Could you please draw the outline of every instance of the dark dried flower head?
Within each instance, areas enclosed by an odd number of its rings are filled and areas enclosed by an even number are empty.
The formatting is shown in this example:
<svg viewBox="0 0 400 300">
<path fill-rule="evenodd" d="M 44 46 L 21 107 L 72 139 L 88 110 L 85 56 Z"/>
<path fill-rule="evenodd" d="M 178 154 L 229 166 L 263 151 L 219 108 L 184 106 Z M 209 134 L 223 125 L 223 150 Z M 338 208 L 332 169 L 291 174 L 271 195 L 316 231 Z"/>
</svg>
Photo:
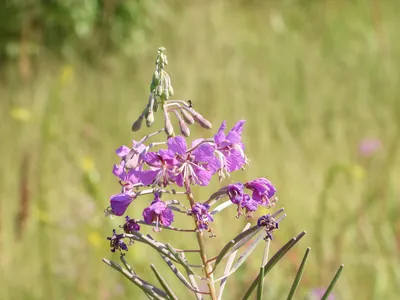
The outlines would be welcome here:
<svg viewBox="0 0 400 300">
<path fill-rule="evenodd" d="M 261 227 L 265 227 L 265 229 L 267 233 L 266 239 L 268 238 L 272 240 L 272 231 L 275 231 L 273 230 L 278 229 L 278 222 L 275 221 L 274 218 L 272 218 L 270 214 L 268 214 L 263 216 L 262 216 L 258 219 L 257 224 L 257 226 Z"/>
<path fill-rule="evenodd" d="M 140 229 L 140 225 L 134 220 L 136 219 L 132 219 L 128 216 L 125 217 L 126 221 L 125 224 L 122 226 L 125 233 L 132 233 L 134 231 L 139 231 Z"/>
<path fill-rule="evenodd" d="M 113 230 L 113 234 L 111 237 L 107 237 L 107 238 L 110 242 L 111 251 L 114 252 L 117 250 L 123 251 L 121 250 L 128 251 L 128 247 L 127 246 L 123 240 L 124 236 L 123 234 L 116 234 L 116 230 L 114 228 Z"/>
</svg>

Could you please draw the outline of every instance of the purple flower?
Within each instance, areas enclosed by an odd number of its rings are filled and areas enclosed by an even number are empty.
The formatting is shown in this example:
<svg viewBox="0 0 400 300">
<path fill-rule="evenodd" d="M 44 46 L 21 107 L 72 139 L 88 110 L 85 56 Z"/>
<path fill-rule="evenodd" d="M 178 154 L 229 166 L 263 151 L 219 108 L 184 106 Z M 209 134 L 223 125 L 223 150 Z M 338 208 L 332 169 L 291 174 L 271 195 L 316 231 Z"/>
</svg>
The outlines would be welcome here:
<svg viewBox="0 0 400 300">
<path fill-rule="evenodd" d="M 267 207 L 269 207 L 274 203 L 272 203 L 274 199 L 273 198 L 276 192 L 276 190 L 272 183 L 268 180 L 264 178 L 258 178 L 258 179 L 248 182 L 245 185 L 246 188 L 251 190 L 253 191 L 252 195 L 252 199 Z"/>
<path fill-rule="evenodd" d="M 149 152 L 144 155 L 144 161 L 150 169 L 148 170 L 139 170 L 133 171 L 134 174 L 143 185 L 152 185 L 152 184 L 166 187 L 170 182 L 174 182 L 175 178 L 174 171 L 175 166 L 174 163 L 174 153 L 169 150 L 161 150 L 157 152 Z"/>
<path fill-rule="evenodd" d="M 239 183 L 234 183 L 236 184 L 229 184 L 227 190 L 227 194 L 232 202 L 237 205 L 238 217 L 244 214 L 243 210 L 245 210 L 246 215 L 247 213 L 247 218 L 253 217 L 252 216 L 252 212 L 256 210 L 259 204 L 258 202 L 251 198 L 248 194 L 244 193 L 244 188 L 243 184 Z"/>
<path fill-rule="evenodd" d="M 132 192 L 129 192 L 112 195 L 110 198 L 111 211 L 114 215 L 121 216 L 124 214 L 127 208 L 134 199 L 136 199 L 136 193 Z"/>
<path fill-rule="evenodd" d="M 210 205 L 206 204 L 196 203 L 192 208 L 191 213 L 195 216 L 197 225 L 197 228 L 201 230 L 208 230 L 209 228 L 209 222 L 213 221 L 212 215 L 209 213 Z"/>
<path fill-rule="evenodd" d="M 122 145 L 124 146 L 119 147 L 116 151 L 117 155 L 122 158 L 126 156 L 131 150 L 131 149 L 126 146 Z"/>
<path fill-rule="evenodd" d="M 127 246 L 123 240 L 124 236 L 123 234 L 116 234 L 116 230 L 114 228 L 113 230 L 113 234 L 111 237 L 107 237 L 107 238 L 110 242 L 111 251 L 114 252 L 117 250 L 121 250 L 128 251 L 128 247 Z"/>
<path fill-rule="evenodd" d="M 144 209 L 143 214 L 144 219 L 147 224 L 151 224 L 156 221 L 156 226 L 154 230 L 156 231 L 160 231 L 160 228 L 158 226 L 159 223 L 164 226 L 170 226 L 174 220 L 174 216 L 171 209 L 167 207 L 167 206 L 164 202 L 160 200 L 158 193 L 155 194 L 155 199 L 151 202 L 150 206 Z"/>
<path fill-rule="evenodd" d="M 245 120 L 239 120 L 235 125 L 228 133 L 229 134 L 225 135 L 224 131 L 226 127 L 226 121 L 223 122 L 220 127 L 214 138 L 215 147 L 216 153 L 221 164 L 221 168 L 219 172 L 221 179 L 224 175 L 239 169 L 246 163 L 247 159 L 244 153 L 244 146 L 241 141 L 241 136 Z"/>
<path fill-rule="evenodd" d="M 203 144 L 196 142 L 194 146 L 194 150 L 187 152 L 186 140 L 181 136 L 175 136 L 177 137 L 171 138 L 167 141 L 168 149 L 174 153 L 175 153 L 176 179 L 176 184 L 181 187 L 186 183 L 204 186 L 208 185 L 213 175 L 219 167 L 219 163 L 217 159 L 214 155 L 214 150 L 210 144 Z"/>
<path fill-rule="evenodd" d="M 370 156 L 379 150 L 382 146 L 382 144 L 380 140 L 378 139 L 363 139 L 359 144 L 358 150 L 360 155 L 361 155 L 365 157 Z"/>
<path fill-rule="evenodd" d="M 312 290 L 310 294 L 310 300 L 317 300 L 321 299 L 324 294 L 326 290 L 325 288 L 316 288 Z M 335 298 L 334 294 L 331 293 L 328 297 L 327 300 L 335 300 Z"/>
<path fill-rule="evenodd" d="M 125 217 L 126 221 L 125 224 L 122 226 L 125 233 L 132 233 L 134 231 L 139 231 L 140 229 L 140 225 L 133 219 L 129 218 L 129 216 L 127 216 Z"/>
<path fill-rule="evenodd" d="M 272 218 L 270 214 L 269 214 L 262 216 L 258 219 L 257 224 L 258 227 L 265 227 L 267 234 L 266 238 L 268 238 L 272 240 L 272 231 L 275 231 L 273 230 L 278 229 L 278 222 L 277 222 Z"/>
<path fill-rule="evenodd" d="M 244 187 L 243 184 L 239 183 L 234 183 L 236 184 L 232 184 L 228 185 L 227 192 L 227 194 L 232 202 L 235 204 L 240 204 L 243 200 L 244 190 L 243 192 Z"/>
</svg>

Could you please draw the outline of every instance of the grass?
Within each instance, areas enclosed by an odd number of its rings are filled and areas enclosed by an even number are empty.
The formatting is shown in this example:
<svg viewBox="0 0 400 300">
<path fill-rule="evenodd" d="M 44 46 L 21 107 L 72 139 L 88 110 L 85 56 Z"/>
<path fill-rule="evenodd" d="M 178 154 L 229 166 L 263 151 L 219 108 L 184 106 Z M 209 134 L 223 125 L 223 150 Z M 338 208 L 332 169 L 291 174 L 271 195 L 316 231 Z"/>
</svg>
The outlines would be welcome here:
<svg viewBox="0 0 400 300">
<path fill-rule="evenodd" d="M 252 163 L 246 171 L 233 174 L 231 181 L 247 180 L 260 176 L 268 177 L 278 188 L 279 206 L 284 206 L 288 215 L 271 245 L 271 253 L 300 231 L 307 230 L 308 236 L 267 275 L 264 293 L 271 299 L 282 299 L 287 295 L 306 247 L 313 249 L 297 295 L 302 300 L 315 287 L 326 287 L 341 262 L 346 268 L 334 291 L 338 299 L 396 299 L 395 283 L 400 281 L 399 264 L 400 231 L 398 174 L 400 170 L 398 139 L 400 124 L 400 77 L 400 44 L 397 37 L 399 4 L 394 1 L 348 1 L 253 1 L 247 4 L 224 1 L 195 1 L 190 4 L 166 6 L 149 15 L 149 28 L 136 32 L 130 58 L 107 58 L 96 70 L 78 62 L 71 63 L 40 61 L 29 83 L 20 83 L 12 69 L 4 75 L 0 90 L 1 135 L 3 142 L 0 159 L 3 171 L 0 175 L 0 263 L 1 299 L 139 299 L 139 290 L 100 261 L 102 257 L 112 258 L 105 238 L 120 221 L 103 218 L 110 194 L 117 192 L 118 185 L 110 171 L 117 158 L 113 151 L 118 147 L 142 136 L 129 130 L 146 101 L 156 49 L 161 45 L 166 46 L 176 99 L 192 99 L 196 109 L 213 122 L 215 129 L 224 118 L 231 125 L 240 118 L 246 119 L 245 144 Z M 153 262 L 175 289 L 183 287 L 167 274 L 156 254 L 138 245 L 130 250 L 128 257 L 137 272 L 144 273 L 156 283 L 149 265 Z M 254 256 L 239 273 L 227 282 L 226 299 L 240 297 L 258 273 L 260 259 Z M 244 227 L 244 219 L 236 220 L 232 209 L 214 227 L 217 236 L 213 242 L 220 247 Z M 370 158 L 361 157 L 357 151 L 358 143 L 365 137 L 379 138 L 384 146 Z M 189 247 L 191 243 L 166 230 L 159 236 L 173 239 L 175 247 Z M 214 181 L 208 192 L 195 189 L 196 197 L 203 199 L 220 185 Z M 215 130 L 207 132 L 197 126 L 192 137 L 211 136 Z M 144 201 L 131 209 L 130 215 L 139 217 Z M 152 127 L 157 129 L 162 126 L 159 119 Z"/>
</svg>

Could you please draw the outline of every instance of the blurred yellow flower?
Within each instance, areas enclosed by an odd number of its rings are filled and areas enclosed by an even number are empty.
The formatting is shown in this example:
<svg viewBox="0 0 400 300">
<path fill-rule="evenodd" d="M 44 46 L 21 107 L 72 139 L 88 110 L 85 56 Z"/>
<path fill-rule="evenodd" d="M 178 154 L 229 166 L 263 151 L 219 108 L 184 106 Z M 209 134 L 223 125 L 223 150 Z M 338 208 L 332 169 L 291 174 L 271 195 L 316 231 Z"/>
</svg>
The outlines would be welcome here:
<svg viewBox="0 0 400 300">
<path fill-rule="evenodd" d="M 350 169 L 350 172 L 351 174 L 355 179 L 362 180 L 364 179 L 366 175 L 366 171 L 365 170 L 362 166 L 358 165 L 352 165 Z"/>
<path fill-rule="evenodd" d="M 90 172 L 94 170 L 95 168 L 94 162 L 92 158 L 88 156 L 84 156 L 86 157 L 83 157 L 81 162 L 83 170 L 87 172 Z"/>
<path fill-rule="evenodd" d="M 71 81 L 73 78 L 74 74 L 74 70 L 72 66 L 70 65 L 67 65 L 63 66 L 60 72 L 60 76 L 59 78 L 61 86 L 64 86 L 71 82 Z"/>
<path fill-rule="evenodd" d="M 26 108 L 22 107 L 15 107 L 11 109 L 10 113 L 11 117 L 18 121 L 25 122 L 26 122 L 30 121 L 32 116 L 31 111 Z"/>
<path fill-rule="evenodd" d="M 87 237 L 88 241 L 92 246 L 96 247 L 100 247 L 102 245 L 102 241 L 105 239 L 96 231 L 93 231 L 89 233 Z"/>
</svg>

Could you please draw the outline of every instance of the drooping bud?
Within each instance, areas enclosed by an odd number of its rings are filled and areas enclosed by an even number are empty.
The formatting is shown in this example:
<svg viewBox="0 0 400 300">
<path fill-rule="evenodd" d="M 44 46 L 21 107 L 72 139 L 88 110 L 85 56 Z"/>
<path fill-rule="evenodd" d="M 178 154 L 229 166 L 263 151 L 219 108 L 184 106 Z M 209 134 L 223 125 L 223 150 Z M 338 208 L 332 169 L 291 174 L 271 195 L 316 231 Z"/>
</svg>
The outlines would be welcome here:
<svg viewBox="0 0 400 300">
<path fill-rule="evenodd" d="M 210 129 L 212 128 L 212 124 L 207 120 L 200 114 L 198 113 L 194 110 L 190 108 L 189 109 L 189 110 L 192 114 L 195 121 L 200 124 L 203 128 Z"/>
<path fill-rule="evenodd" d="M 181 114 L 183 118 L 187 124 L 192 125 L 194 122 L 194 120 L 191 114 L 187 111 L 183 109 L 181 110 Z"/>
<path fill-rule="evenodd" d="M 169 136 L 167 137 L 171 137 L 175 134 L 174 133 L 173 127 L 171 121 L 168 116 L 168 118 L 165 118 L 165 128 L 164 126 L 165 133 Z"/>
<path fill-rule="evenodd" d="M 136 132 L 136 131 L 140 130 L 141 126 L 142 126 L 143 116 L 141 115 L 132 125 L 132 131 Z"/>
<path fill-rule="evenodd" d="M 174 95 L 174 91 L 172 85 L 170 84 L 169 83 L 168 90 L 170 96 Z"/>
<path fill-rule="evenodd" d="M 150 111 L 147 116 L 146 119 L 146 123 L 147 127 L 151 127 L 151 126 L 154 122 L 154 115 L 153 111 Z"/>
<path fill-rule="evenodd" d="M 186 123 L 182 120 L 179 121 L 180 130 L 183 136 L 184 135 L 185 137 L 189 137 L 190 135 L 190 130 Z"/>
<path fill-rule="evenodd" d="M 153 106 L 153 111 L 156 112 L 157 112 L 159 108 L 159 104 L 156 100 Z"/>
</svg>

